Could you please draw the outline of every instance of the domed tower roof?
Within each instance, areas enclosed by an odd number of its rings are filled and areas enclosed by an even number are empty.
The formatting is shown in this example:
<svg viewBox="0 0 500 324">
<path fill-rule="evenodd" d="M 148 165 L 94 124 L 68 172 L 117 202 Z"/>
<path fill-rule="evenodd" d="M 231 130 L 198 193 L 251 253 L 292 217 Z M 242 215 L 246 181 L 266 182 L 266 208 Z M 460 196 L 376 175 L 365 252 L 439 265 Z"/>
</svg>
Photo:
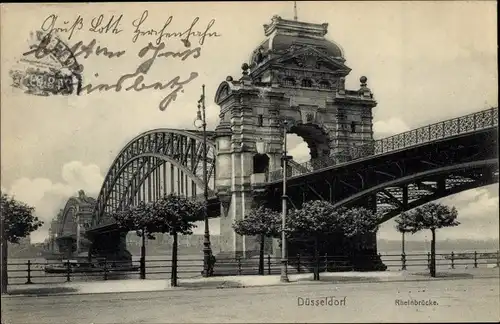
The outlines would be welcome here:
<svg viewBox="0 0 500 324">
<path fill-rule="evenodd" d="M 319 24 L 309 23 L 292 20 L 287 20 L 275 15 L 273 16 L 271 24 L 265 24 L 264 29 L 266 38 L 256 49 L 252 54 L 251 62 L 258 62 L 262 53 L 271 53 L 275 55 L 283 54 L 292 49 L 307 46 L 313 47 L 327 56 L 340 62 L 345 62 L 343 50 L 339 45 L 323 37 L 328 33 L 328 23 Z"/>
</svg>

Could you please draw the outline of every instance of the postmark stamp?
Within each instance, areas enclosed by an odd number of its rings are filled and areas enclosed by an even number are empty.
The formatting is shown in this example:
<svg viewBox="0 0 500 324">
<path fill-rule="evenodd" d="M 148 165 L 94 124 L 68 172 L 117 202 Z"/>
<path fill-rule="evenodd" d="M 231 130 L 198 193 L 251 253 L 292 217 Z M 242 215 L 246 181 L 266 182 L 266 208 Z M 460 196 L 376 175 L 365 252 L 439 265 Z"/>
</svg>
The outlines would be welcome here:
<svg viewBox="0 0 500 324">
<path fill-rule="evenodd" d="M 82 87 L 82 76 L 83 66 L 79 64 L 69 46 L 62 41 L 55 33 L 45 33 L 38 31 L 32 34 L 29 50 L 24 53 L 17 63 L 10 71 L 10 75 L 13 81 L 12 87 L 20 89 L 29 94 L 41 96 L 79 94 Z"/>
</svg>

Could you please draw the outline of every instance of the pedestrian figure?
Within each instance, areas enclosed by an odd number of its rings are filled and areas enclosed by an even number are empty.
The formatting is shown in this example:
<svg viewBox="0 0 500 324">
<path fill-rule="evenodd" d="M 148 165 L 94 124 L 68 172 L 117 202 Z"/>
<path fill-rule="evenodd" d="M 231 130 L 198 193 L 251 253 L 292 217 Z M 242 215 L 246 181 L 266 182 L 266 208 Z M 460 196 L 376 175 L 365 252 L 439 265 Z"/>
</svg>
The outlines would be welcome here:
<svg viewBox="0 0 500 324">
<path fill-rule="evenodd" d="M 210 255 L 209 272 L 209 276 L 213 276 L 214 271 L 214 267 L 216 260 L 215 256 L 212 254 Z"/>
</svg>

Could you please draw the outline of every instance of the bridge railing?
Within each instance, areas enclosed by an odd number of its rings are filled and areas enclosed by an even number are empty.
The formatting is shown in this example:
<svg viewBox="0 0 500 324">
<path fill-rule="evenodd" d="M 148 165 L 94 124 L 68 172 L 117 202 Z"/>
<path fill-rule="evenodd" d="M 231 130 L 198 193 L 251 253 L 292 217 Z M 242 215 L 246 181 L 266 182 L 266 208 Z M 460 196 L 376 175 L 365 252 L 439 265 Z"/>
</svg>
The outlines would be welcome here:
<svg viewBox="0 0 500 324">
<path fill-rule="evenodd" d="M 433 141 L 488 128 L 498 126 L 498 108 L 496 107 L 459 117 L 439 122 L 388 137 L 377 140 L 365 145 L 353 146 L 343 151 L 335 153 L 331 155 L 299 164 L 297 163 L 289 163 L 290 168 L 287 171 L 287 177 L 291 177 L 330 167 L 340 162 L 346 162 L 369 156 L 372 156 L 402 149 Z M 283 170 L 279 169 L 270 172 L 268 179 L 272 181 L 280 180 L 283 176 Z"/>
<path fill-rule="evenodd" d="M 8 276 L 10 285 L 33 284 L 51 284 L 74 281 L 97 281 L 115 279 L 141 279 L 140 269 L 141 263 L 137 257 L 131 262 L 110 261 L 103 258 L 91 266 L 84 269 L 74 264 L 65 263 L 43 262 L 32 260 L 8 262 Z M 475 252 L 466 252 L 436 253 L 436 264 L 437 270 L 442 272 L 451 269 L 499 268 L 500 264 L 500 251 L 494 252 Z M 289 274 L 307 274 L 315 271 L 324 272 L 337 272 L 358 270 L 352 260 L 344 256 L 322 255 L 316 260 L 310 256 L 299 255 L 288 257 L 287 269 Z M 385 265 L 388 271 L 398 271 L 405 270 L 423 273 L 430 267 L 430 253 L 410 253 L 406 254 L 384 254 L 363 256 L 365 262 L 381 260 Z M 252 275 L 259 275 L 259 261 L 257 257 L 247 258 L 238 257 L 234 258 L 220 258 L 215 261 L 213 276 Z M 172 274 L 172 259 L 166 257 L 158 258 L 148 257 L 144 264 L 145 272 L 144 279 L 169 279 Z M 203 267 L 203 259 L 199 257 L 180 256 L 177 262 L 177 279 L 184 279 L 200 278 Z M 264 261 L 264 268 L 260 275 L 279 275 L 281 270 L 281 258 L 267 255 Z M 47 269 L 52 269 L 52 273 L 47 273 Z"/>
<path fill-rule="evenodd" d="M 453 136 L 483 129 L 498 125 L 498 108 L 491 108 L 486 110 L 447 120 L 432 124 L 412 130 L 375 141 L 374 146 L 374 154 L 380 154 L 428 142 Z"/>
</svg>

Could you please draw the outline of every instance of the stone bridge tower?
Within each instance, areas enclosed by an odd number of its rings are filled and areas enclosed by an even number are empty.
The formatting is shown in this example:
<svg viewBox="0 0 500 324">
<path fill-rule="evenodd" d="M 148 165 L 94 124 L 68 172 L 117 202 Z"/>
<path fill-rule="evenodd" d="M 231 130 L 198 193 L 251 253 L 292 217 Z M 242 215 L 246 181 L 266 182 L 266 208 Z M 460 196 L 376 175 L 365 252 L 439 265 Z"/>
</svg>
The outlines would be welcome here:
<svg viewBox="0 0 500 324">
<path fill-rule="evenodd" d="M 257 249 L 255 239 L 236 235 L 231 226 L 234 220 L 241 219 L 253 205 L 260 184 L 264 183 L 269 171 L 280 169 L 283 150 L 283 132 L 281 120 L 287 119 L 292 126 L 289 131 L 303 138 L 310 150 L 311 161 L 320 163 L 326 159 L 331 163 L 341 162 L 349 158 L 351 147 L 373 142 L 372 119 L 372 108 L 377 105 L 364 77 L 360 78 L 361 84 L 359 90 L 345 90 L 345 78 L 352 70 L 345 65 L 344 54 L 340 46 L 326 39 L 328 24 L 316 24 L 283 19 L 274 15 L 270 24 L 264 25 L 265 39 L 251 55 L 249 62 L 242 65 L 243 75 L 238 81 L 229 76 L 219 86 L 214 100 L 220 107 L 220 122 L 216 129 L 216 139 L 217 150 L 216 167 L 217 171 L 216 186 L 222 204 L 220 241 L 222 252 L 243 252 Z"/>
</svg>

